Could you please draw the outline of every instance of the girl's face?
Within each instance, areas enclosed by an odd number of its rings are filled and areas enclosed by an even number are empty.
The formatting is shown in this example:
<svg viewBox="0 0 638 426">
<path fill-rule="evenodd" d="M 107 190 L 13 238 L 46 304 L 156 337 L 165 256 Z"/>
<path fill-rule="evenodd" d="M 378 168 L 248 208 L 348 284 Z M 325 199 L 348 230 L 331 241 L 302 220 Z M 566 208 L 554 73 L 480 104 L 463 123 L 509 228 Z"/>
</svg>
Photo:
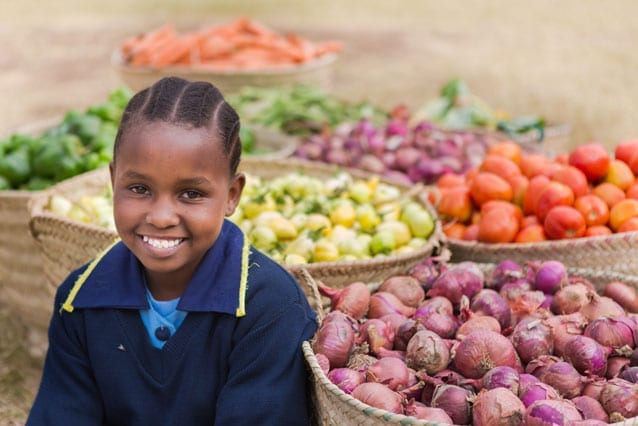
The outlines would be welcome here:
<svg viewBox="0 0 638 426">
<path fill-rule="evenodd" d="M 117 156 L 111 167 L 115 224 L 121 239 L 145 267 L 151 291 L 165 287 L 168 292 L 183 291 L 205 253 L 217 239 L 225 216 L 232 214 L 239 200 L 245 180 L 243 174 L 230 178 L 229 159 L 224 155 L 220 140 L 205 129 L 189 129 L 166 123 L 143 124 L 130 127 L 119 144 Z M 176 288 L 169 290 L 167 286 Z"/>
</svg>

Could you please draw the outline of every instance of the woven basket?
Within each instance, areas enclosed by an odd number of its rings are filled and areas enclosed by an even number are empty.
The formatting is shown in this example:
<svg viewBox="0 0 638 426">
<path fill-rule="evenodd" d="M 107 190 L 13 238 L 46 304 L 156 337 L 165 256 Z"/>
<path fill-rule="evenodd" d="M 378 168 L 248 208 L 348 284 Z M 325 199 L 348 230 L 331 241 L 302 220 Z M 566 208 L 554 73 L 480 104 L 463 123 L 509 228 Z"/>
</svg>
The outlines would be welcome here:
<svg viewBox="0 0 638 426">
<path fill-rule="evenodd" d="M 164 77 L 175 76 L 190 80 L 207 81 L 213 84 L 224 94 L 238 92 L 243 86 L 267 87 L 297 84 L 309 84 L 327 90 L 332 88 L 334 77 L 334 65 L 338 58 L 338 54 L 327 54 L 303 64 L 269 70 L 257 71 L 245 70 L 219 71 L 182 67 L 165 67 L 160 69 L 138 66 L 131 66 L 124 63 L 121 51 L 117 49 L 111 54 L 111 64 L 122 82 L 135 92 L 150 86 L 156 81 Z"/>
<path fill-rule="evenodd" d="M 31 201 L 30 213 L 31 217 L 31 231 L 43 254 L 43 258 L 48 294 L 52 294 L 65 277 L 73 270 L 91 259 L 116 238 L 116 233 L 108 229 L 67 219 L 44 210 L 50 196 L 55 192 L 76 201 L 83 195 L 100 194 L 108 183 L 108 170 L 100 169 L 68 180 L 54 186 Z M 436 252 L 440 249 L 444 234 L 438 219 L 435 223 L 435 230 L 423 246 L 411 252 L 388 256 L 379 256 L 368 260 L 333 262 L 325 262 L 303 265 L 308 271 L 328 285 L 359 280 L 370 282 L 378 281 L 416 264 L 422 259 Z M 253 175 L 268 179 L 290 172 L 297 171 L 313 176 L 327 178 L 344 169 L 337 166 L 288 158 L 264 160 L 254 157 L 246 157 L 241 160 L 240 170 Z M 404 196 L 414 195 L 429 211 L 436 218 L 435 210 L 424 197 L 420 197 L 422 192 L 418 186 L 411 188 L 397 185 L 403 192 Z M 347 170 L 352 176 L 364 178 L 372 176 L 364 171 Z M 301 273 L 302 267 L 296 265 L 287 267 L 296 277 Z"/>
<path fill-rule="evenodd" d="M 638 232 L 627 232 L 604 236 L 600 236 L 572 239 L 556 240 L 533 243 L 499 243 L 493 244 L 453 239 L 448 239 L 448 247 L 452 254 L 452 262 L 467 260 L 482 263 L 497 263 L 502 260 L 510 259 L 519 262 L 531 259 L 546 260 L 557 260 L 562 262 L 567 266 L 606 271 L 614 271 L 627 274 L 638 275 Z"/>
<path fill-rule="evenodd" d="M 321 426 L 398 425 L 421 425 L 425 426 L 442 425 L 441 423 L 430 422 L 390 412 L 370 406 L 347 394 L 330 381 L 319 365 L 316 358 L 310 342 L 305 340 L 302 345 L 303 353 L 310 370 L 311 380 L 311 400 L 313 408 L 313 417 L 314 423 Z M 638 275 L 627 275 L 619 273 L 599 271 L 582 268 L 567 268 L 569 275 L 584 277 L 593 283 L 597 290 L 602 291 L 606 283 L 617 280 L 624 282 L 638 289 Z M 310 304 L 317 312 L 319 320 L 324 318 L 323 301 L 317 301 L 318 288 L 313 276 L 304 272 L 299 275 L 300 284 L 308 296 Z M 638 417 L 612 424 L 616 426 L 638 426 Z M 496 267 L 493 263 L 477 265 L 486 272 Z"/>
</svg>

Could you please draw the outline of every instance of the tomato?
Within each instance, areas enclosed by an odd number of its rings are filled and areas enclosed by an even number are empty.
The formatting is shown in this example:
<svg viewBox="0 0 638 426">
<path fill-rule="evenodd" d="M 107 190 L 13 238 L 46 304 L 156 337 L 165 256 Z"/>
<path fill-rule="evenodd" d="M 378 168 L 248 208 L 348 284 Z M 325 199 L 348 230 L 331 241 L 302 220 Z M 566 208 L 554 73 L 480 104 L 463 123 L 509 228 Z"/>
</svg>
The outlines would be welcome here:
<svg viewBox="0 0 638 426">
<path fill-rule="evenodd" d="M 632 185 L 627 189 L 626 194 L 626 198 L 637 199 L 638 199 L 638 181 Z"/>
<path fill-rule="evenodd" d="M 621 190 L 626 191 L 636 180 L 634 175 L 632 171 L 628 165 L 624 162 L 617 159 L 615 159 L 610 162 L 610 165 L 608 171 L 604 178 L 604 182 L 608 182 L 618 186 Z"/>
<path fill-rule="evenodd" d="M 564 205 L 558 205 L 549 210 L 544 221 L 544 229 L 548 238 L 554 240 L 558 239 L 577 238 L 584 236 L 586 231 L 586 227 L 585 220 L 581 213 L 573 207 Z"/>
<path fill-rule="evenodd" d="M 626 197 L 625 193 L 621 189 L 615 185 L 608 182 L 604 182 L 597 185 L 593 188 L 592 193 L 593 193 L 601 198 L 607 203 L 608 207 L 613 207 L 617 203 L 625 199 Z"/>
<path fill-rule="evenodd" d="M 617 233 L 638 231 L 638 217 L 633 217 L 623 222 L 619 227 L 617 231 Z"/>
<path fill-rule="evenodd" d="M 489 146 L 487 153 L 501 156 L 507 158 L 517 164 L 519 164 L 522 156 L 522 150 L 521 146 L 517 143 L 510 140 L 501 141 Z"/>
<path fill-rule="evenodd" d="M 571 206 L 574 201 L 574 194 L 570 187 L 559 182 L 551 181 L 542 191 L 538 199 L 535 212 L 541 221 L 544 221 L 547 214 L 553 207 L 561 205 L 566 206 Z"/>
<path fill-rule="evenodd" d="M 469 188 L 462 186 L 459 186 L 441 190 L 440 198 L 437 205 L 437 211 L 442 217 L 456 219 L 462 222 L 467 222 L 470 218 L 473 210 Z"/>
<path fill-rule="evenodd" d="M 620 143 L 616 146 L 614 153 L 615 158 L 627 164 L 633 173 L 633 174 L 638 176 L 638 138 L 633 140 L 627 140 Z"/>
<path fill-rule="evenodd" d="M 514 214 L 506 209 L 491 209 L 481 214 L 481 221 L 479 225 L 478 239 L 483 242 L 490 243 L 507 243 L 512 242 L 518 233 L 519 229 L 519 221 Z"/>
<path fill-rule="evenodd" d="M 638 217 L 638 200 L 632 199 L 625 199 L 615 204 L 610 210 L 610 214 L 609 225 L 613 231 L 618 231 L 619 227 L 626 221 L 634 217 Z"/>
<path fill-rule="evenodd" d="M 441 189 L 446 188 L 450 188 L 458 186 L 464 186 L 466 185 L 464 176 L 451 173 L 446 173 L 439 177 L 436 183 L 436 186 Z"/>
<path fill-rule="evenodd" d="M 529 179 L 525 176 L 519 173 L 519 175 L 512 177 L 509 182 L 512 187 L 513 193 L 512 202 L 522 208 L 523 208 L 525 195 L 529 187 Z"/>
<path fill-rule="evenodd" d="M 533 225 L 540 224 L 540 222 L 537 216 L 535 215 L 526 215 L 528 216 L 524 216 L 521 220 L 521 228 L 525 228 L 525 227 Z"/>
<path fill-rule="evenodd" d="M 606 226 L 604 225 L 597 225 L 586 228 L 585 237 L 596 236 L 612 235 L 612 230 Z"/>
<path fill-rule="evenodd" d="M 605 225 L 609 219 L 609 209 L 605 201 L 595 194 L 587 194 L 577 198 L 574 202 L 574 206 L 583 216 L 588 227 L 599 225 Z"/>
<path fill-rule="evenodd" d="M 537 242 L 546 241 L 547 239 L 544 228 L 540 223 L 527 226 L 521 229 L 516 236 L 514 241 L 518 243 Z"/>
<path fill-rule="evenodd" d="M 472 181 L 470 188 L 470 195 L 473 201 L 480 207 L 486 201 L 498 199 L 508 201 L 512 200 L 513 194 L 511 185 L 501 177 L 489 172 L 479 172 Z"/>
<path fill-rule="evenodd" d="M 551 161 L 549 158 L 544 155 L 535 153 L 529 153 L 522 156 L 519 164 L 521 171 L 524 175 L 530 179 L 537 175 L 541 173 L 544 169 Z"/>
<path fill-rule="evenodd" d="M 477 167 L 471 167 L 465 174 L 465 179 L 467 187 L 471 186 L 473 180 L 479 172 L 479 168 Z"/>
<path fill-rule="evenodd" d="M 544 175 L 538 175 L 531 178 L 526 192 L 523 198 L 523 211 L 525 215 L 535 214 L 538 199 L 544 188 L 550 183 L 550 179 Z"/>
<path fill-rule="evenodd" d="M 511 160 L 505 157 L 493 154 L 487 154 L 483 160 L 479 168 L 480 171 L 485 172 L 489 172 L 497 175 L 509 182 L 511 182 L 511 178 L 522 174 L 518 165 Z"/>
<path fill-rule="evenodd" d="M 597 182 L 605 176 L 608 170 L 611 159 L 603 144 L 599 142 L 591 142 L 577 147 L 572 150 L 568 159 L 569 164 L 581 170 L 590 182 Z"/>
<path fill-rule="evenodd" d="M 483 204 L 480 211 L 481 217 L 482 217 L 488 212 L 495 209 L 504 210 L 513 215 L 519 222 L 522 220 L 523 216 L 522 210 L 516 205 L 506 201 L 498 200 L 490 200 Z"/>
<path fill-rule="evenodd" d="M 587 179 L 584 173 L 575 167 L 569 165 L 565 165 L 556 170 L 551 176 L 551 180 L 565 184 L 571 188 L 576 198 L 589 192 L 589 187 Z"/>
<path fill-rule="evenodd" d="M 461 237 L 462 240 L 470 241 L 474 241 L 478 240 L 479 232 L 479 225 L 477 224 L 472 224 L 468 226 L 467 226 L 464 231 Z"/>
<path fill-rule="evenodd" d="M 443 225 L 443 231 L 445 235 L 449 238 L 458 240 L 462 239 L 463 234 L 465 231 L 466 227 L 464 224 L 456 222 L 451 222 Z"/>
<path fill-rule="evenodd" d="M 566 153 L 561 153 L 554 158 L 554 161 L 560 164 L 564 165 L 568 165 L 568 161 L 569 155 Z"/>
</svg>

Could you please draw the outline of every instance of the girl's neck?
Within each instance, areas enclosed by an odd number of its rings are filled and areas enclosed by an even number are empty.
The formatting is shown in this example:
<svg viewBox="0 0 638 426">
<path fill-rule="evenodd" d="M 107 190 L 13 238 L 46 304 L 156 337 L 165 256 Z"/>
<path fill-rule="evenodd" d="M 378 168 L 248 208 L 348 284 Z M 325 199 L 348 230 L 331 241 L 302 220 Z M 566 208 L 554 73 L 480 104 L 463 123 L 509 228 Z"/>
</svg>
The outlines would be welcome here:
<svg viewBox="0 0 638 426">
<path fill-rule="evenodd" d="M 181 297 L 189 281 L 186 277 L 181 277 L 179 273 L 169 274 L 153 274 L 152 272 L 146 271 L 146 280 L 148 288 L 155 300 L 162 301 L 175 299 Z"/>
</svg>

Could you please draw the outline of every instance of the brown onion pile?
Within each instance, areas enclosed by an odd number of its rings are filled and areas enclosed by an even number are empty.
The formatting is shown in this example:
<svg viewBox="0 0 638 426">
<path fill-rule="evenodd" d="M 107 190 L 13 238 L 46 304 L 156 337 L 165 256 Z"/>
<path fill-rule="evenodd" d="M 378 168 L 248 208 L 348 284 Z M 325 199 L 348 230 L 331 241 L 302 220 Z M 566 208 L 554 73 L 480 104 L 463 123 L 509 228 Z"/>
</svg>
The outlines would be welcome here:
<svg viewBox="0 0 638 426">
<path fill-rule="evenodd" d="M 390 277 L 371 294 L 360 281 L 338 290 L 321 285 L 319 290 L 330 299 L 331 307 L 313 341 L 313 349 L 327 377 L 342 390 L 369 405 L 387 411 L 439 423 L 485 425 L 540 425 L 595 424 L 621 421 L 638 415 L 638 318 L 635 314 L 634 291 L 628 284 L 614 282 L 600 295 L 585 277 L 568 276 L 566 268 L 558 261 L 517 263 L 510 260 L 502 262 L 489 272 L 484 272 L 474 263 L 447 264 L 430 259 L 411 270 L 411 274 Z M 424 269 L 428 271 L 428 281 L 422 278 Z"/>
</svg>

